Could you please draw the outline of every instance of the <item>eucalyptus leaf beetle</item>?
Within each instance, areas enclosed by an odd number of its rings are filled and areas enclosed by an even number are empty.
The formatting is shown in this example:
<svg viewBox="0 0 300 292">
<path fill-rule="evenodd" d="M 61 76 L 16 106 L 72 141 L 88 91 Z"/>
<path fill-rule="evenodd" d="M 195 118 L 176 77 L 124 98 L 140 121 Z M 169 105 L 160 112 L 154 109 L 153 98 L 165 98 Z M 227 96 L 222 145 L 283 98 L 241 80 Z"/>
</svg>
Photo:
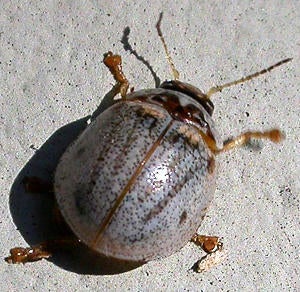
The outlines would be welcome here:
<svg viewBox="0 0 300 292">
<path fill-rule="evenodd" d="M 129 83 L 122 70 L 122 61 L 120 56 L 108 51 L 104 58 L 104 62 L 116 80 L 115 95 L 120 93 L 121 98 L 94 120 L 62 156 L 55 173 L 54 192 L 59 209 L 64 219 L 78 239 L 98 253 L 112 258 L 136 262 L 145 262 L 169 256 L 191 241 L 199 245 L 209 254 L 222 250 L 222 244 L 217 237 L 200 235 L 196 233 L 213 198 L 215 187 L 215 157 L 222 152 L 244 145 L 252 138 L 261 139 L 268 139 L 273 142 L 280 142 L 284 135 L 277 129 L 260 132 L 249 131 L 223 143 L 216 131 L 212 117 L 214 106 L 211 100 L 213 94 L 231 86 L 250 80 L 275 68 L 291 60 L 285 59 L 265 69 L 232 82 L 213 87 L 206 93 L 191 85 L 178 80 L 179 75 L 170 56 L 160 28 L 162 13 L 156 27 L 162 42 L 174 76 L 173 80 L 163 82 L 158 88 L 135 91 L 128 93 Z M 51 251 L 47 249 L 48 245 L 42 244 L 28 248 L 14 248 L 6 261 L 14 263 L 33 261 L 51 256 Z M 205 262 L 199 270 L 205 269 L 210 263 Z"/>
</svg>

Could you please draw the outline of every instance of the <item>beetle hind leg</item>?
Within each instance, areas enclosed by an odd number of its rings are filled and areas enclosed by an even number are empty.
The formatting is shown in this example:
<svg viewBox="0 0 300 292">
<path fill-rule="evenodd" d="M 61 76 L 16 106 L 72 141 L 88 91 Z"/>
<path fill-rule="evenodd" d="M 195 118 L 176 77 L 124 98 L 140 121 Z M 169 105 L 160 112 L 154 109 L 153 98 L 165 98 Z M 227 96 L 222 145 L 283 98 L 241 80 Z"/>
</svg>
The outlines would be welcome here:
<svg viewBox="0 0 300 292">
<path fill-rule="evenodd" d="M 49 240 L 33 246 L 24 248 L 22 247 L 17 247 L 10 249 L 10 255 L 4 259 L 7 263 L 12 264 L 17 264 L 21 263 L 25 264 L 25 263 L 38 261 L 43 259 L 47 259 L 51 257 L 58 251 L 65 249 L 73 248 L 81 245 L 80 240 L 72 236 L 67 236 L 69 237 L 59 239 L 55 239 Z"/>
<path fill-rule="evenodd" d="M 13 264 L 22 263 L 24 264 L 28 262 L 32 262 L 37 261 L 42 259 L 46 259 L 52 256 L 52 253 L 46 250 L 45 249 L 43 245 L 39 245 L 25 248 L 21 247 L 17 247 L 10 249 L 10 256 L 6 257 L 5 260 L 8 263 Z"/>
</svg>

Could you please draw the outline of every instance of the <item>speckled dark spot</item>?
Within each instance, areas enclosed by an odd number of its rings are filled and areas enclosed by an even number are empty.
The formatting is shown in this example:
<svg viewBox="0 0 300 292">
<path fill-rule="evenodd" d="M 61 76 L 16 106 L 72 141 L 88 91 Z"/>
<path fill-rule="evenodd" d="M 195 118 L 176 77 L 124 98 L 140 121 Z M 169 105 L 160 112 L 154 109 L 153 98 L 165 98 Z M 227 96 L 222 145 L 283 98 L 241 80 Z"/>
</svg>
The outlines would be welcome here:
<svg viewBox="0 0 300 292">
<path fill-rule="evenodd" d="M 201 221 L 203 221 L 205 217 L 205 215 L 202 215 L 201 217 Z"/>
<path fill-rule="evenodd" d="M 180 137 L 180 135 L 176 133 L 176 135 L 175 133 L 172 137 L 172 141 L 174 145 L 176 143 L 179 141 Z"/>
<path fill-rule="evenodd" d="M 210 157 L 210 159 L 208 161 L 208 166 L 207 166 L 209 174 L 212 174 L 214 172 L 215 168 L 215 161 L 214 157 Z"/>
<path fill-rule="evenodd" d="M 75 204 L 79 213 L 79 214 L 84 215 L 86 214 L 86 208 L 84 206 L 84 196 L 82 195 L 84 191 L 82 187 L 83 186 L 78 185 L 73 194 L 75 200 Z"/>
<path fill-rule="evenodd" d="M 138 197 L 138 201 L 142 203 L 144 203 L 144 199 L 140 197 Z"/>
<path fill-rule="evenodd" d="M 146 215 L 145 220 L 145 221 L 149 221 L 150 220 L 161 212 L 162 212 L 165 207 L 166 207 L 170 200 L 176 196 L 176 193 L 170 191 L 154 208 Z"/>
<path fill-rule="evenodd" d="M 187 219 L 187 212 L 185 211 L 183 211 L 180 217 L 179 224 L 180 225 L 184 223 Z"/>
<path fill-rule="evenodd" d="M 157 122 L 157 118 L 153 117 L 153 121 L 151 123 L 149 127 L 150 133 L 151 135 L 151 130 L 156 127 Z"/>
<path fill-rule="evenodd" d="M 85 152 L 85 148 L 83 147 L 82 147 L 78 149 L 77 152 L 77 157 L 83 156 L 81 155 Z"/>
<path fill-rule="evenodd" d="M 208 209 L 208 206 L 207 206 L 201 210 L 203 214 L 204 213 L 207 213 Z"/>
</svg>

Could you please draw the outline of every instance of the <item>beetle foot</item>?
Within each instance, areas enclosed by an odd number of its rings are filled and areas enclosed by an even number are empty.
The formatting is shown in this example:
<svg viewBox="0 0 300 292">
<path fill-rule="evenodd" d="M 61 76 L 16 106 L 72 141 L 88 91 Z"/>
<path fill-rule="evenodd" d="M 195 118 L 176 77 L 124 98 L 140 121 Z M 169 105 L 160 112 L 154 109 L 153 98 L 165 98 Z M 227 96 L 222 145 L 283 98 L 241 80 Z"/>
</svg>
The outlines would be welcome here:
<svg viewBox="0 0 300 292">
<path fill-rule="evenodd" d="M 213 267 L 219 264 L 225 260 L 227 256 L 227 251 L 226 251 L 222 248 L 221 248 L 216 251 L 211 253 L 209 253 L 204 256 L 198 261 L 193 265 L 192 270 L 198 273 L 204 272 L 209 270 Z"/>
<path fill-rule="evenodd" d="M 6 262 L 11 264 L 22 263 L 24 264 L 28 262 L 32 262 L 40 260 L 46 258 L 44 259 L 50 258 L 52 254 L 50 252 L 43 250 L 43 246 L 39 245 L 39 246 L 24 248 L 20 247 L 12 248 L 10 251 L 10 256 L 5 258 Z"/>
</svg>

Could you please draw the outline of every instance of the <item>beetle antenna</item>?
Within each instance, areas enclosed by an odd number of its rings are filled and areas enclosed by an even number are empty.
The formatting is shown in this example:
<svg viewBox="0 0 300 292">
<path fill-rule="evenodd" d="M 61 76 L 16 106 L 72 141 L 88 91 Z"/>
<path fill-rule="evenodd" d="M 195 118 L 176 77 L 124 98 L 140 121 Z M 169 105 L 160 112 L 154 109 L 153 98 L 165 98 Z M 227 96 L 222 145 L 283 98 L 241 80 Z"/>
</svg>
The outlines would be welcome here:
<svg viewBox="0 0 300 292">
<path fill-rule="evenodd" d="M 235 81 L 230 82 L 222 85 L 213 87 L 210 89 L 209 90 L 207 94 L 206 94 L 209 99 L 210 97 L 210 96 L 218 92 L 220 92 L 225 88 L 242 83 L 246 81 L 248 81 L 254 78 L 271 71 L 272 70 L 277 67 L 292 60 L 292 58 L 288 58 L 283 60 L 267 68 L 252 74 L 241 78 Z"/>
<path fill-rule="evenodd" d="M 176 69 L 173 61 L 168 50 L 165 40 L 162 33 L 161 28 L 160 28 L 163 15 L 163 12 L 161 12 L 159 16 L 159 19 L 156 25 L 156 28 L 159 36 L 162 42 L 167 58 L 168 62 L 170 66 L 175 80 L 179 79 L 179 73 Z"/>
</svg>

